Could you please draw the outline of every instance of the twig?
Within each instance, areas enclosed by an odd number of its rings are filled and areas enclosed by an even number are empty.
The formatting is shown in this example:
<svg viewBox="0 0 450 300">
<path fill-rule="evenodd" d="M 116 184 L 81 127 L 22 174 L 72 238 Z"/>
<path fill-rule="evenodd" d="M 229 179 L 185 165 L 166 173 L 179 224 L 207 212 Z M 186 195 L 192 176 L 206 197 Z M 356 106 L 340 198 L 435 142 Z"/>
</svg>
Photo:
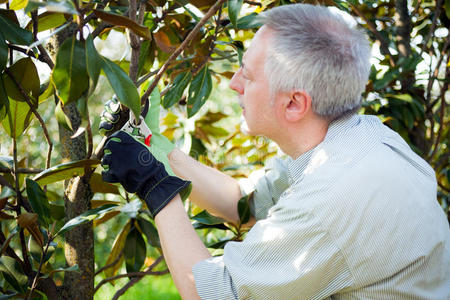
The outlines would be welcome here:
<svg viewBox="0 0 450 300">
<path fill-rule="evenodd" d="M 103 30 L 107 28 L 111 28 L 115 26 L 114 25 L 108 24 L 104 22 L 103 22 L 101 23 L 100 23 L 92 33 L 92 37 L 94 38 L 98 36 Z"/>
<path fill-rule="evenodd" d="M 436 8 L 434 12 L 434 16 L 432 22 L 432 24 L 428 33 L 428 34 L 424 40 L 423 43 L 419 57 L 422 57 L 422 55 L 426 47 L 426 46 L 434 33 L 437 23 L 438 22 L 436 22 L 441 12 L 442 4 L 443 0 L 438 0 L 438 1 L 436 4 Z"/>
<path fill-rule="evenodd" d="M 147 275 L 163 275 L 168 273 L 169 271 L 168 270 L 160 271 L 153 272 L 152 269 L 158 265 L 163 259 L 163 256 L 161 256 L 153 262 L 153 264 L 148 267 L 145 271 L 139 272 L 133 272 L 125 274 L 121 274 L 107 278 L 104 279 L 100 281 L 97 285 L 94 290 L 94 294 L 97 292 L 100 287 L 106 283 L 122 278 L 128 277 L 129 278 L 137 278 L 135 277 L 141 278 Z"/>
<path fill-rule="evenodd" d="M 48 249 L 53 239 L 53 232 L 55 228 L 56 222 L 54 222 L 51 229 L 48 234 L 47 237 L 47 242 L 46 247 L 42 253 L 39 266 L 35 276 L 29 293 L 26 299 L 29 300 L 32 294 L 32 293 L 36 286 L 38 281 L 40 272 L 46 256 L 47 254 Z"/>
<path fill-rule="evenodd" d="M 169 273 L 169 270 L 162 271 L 158 272 L 151 272 L 151 270 L 155 264 L 157 262 L 159 263 L 159 261 L 154 261 L 156 262 L 146 270 L 148 271 L 141 273 L 145 273 L 145 274 L 139 277 L 135 277 L 131 279 L 128 283 L 115 293 L 115 294 L 112 299 L 112 300 L 116 300 L 122 295 L 130 288 L 135 284 L 141 280 L 145 275 L 153 274 L 154 275 L 163 275 Z M 160 258 L 161 258 L 162 261 L 162 255 Z"/>
<path fill-rule="evenodd" d="M 446 104 L 445 97 L 445 95 L 448 90 L 449 85 L 448 81 L 446 81 L 441 89 L 440 98 L 441 99 L 440 116 L 441 123 L 438 132 L 437 136 L 435 142 L 434 140 L 433 150 L 428 159 L 427 160 L 428 162 L 432 161 L 439 147 L 440 140 L 441 138 L 442 132 L 445 126 L 444 121 L 444 116 Z M 446 67 L 446 77 L 450 76 L 450 67 Z M 433 128 L 430 129 L 433 130 Z"/>
<path fill-rule="evenodd" d="M 23 264 L 25 273 L 29 273 L 32 269 L 30 261 L 26 244 L 25 240 L 24 229 L 20 229 L 19 236 L 21 247 L 24 265 Z M 19 216 L 20 212 L 20 206 L 18 209 L 17 216 Z"/>
<path fill-rule="evenodd" d="M 226 0 L 218 0 L 208 11 L 203 17 L 196 25 L 194 28 L 180 45 L 172 54 L 160 69 L 156 75 L 151 85 L 150 86 L 141 98 L 141 104 L 143 104 L 152 92 L 157 85 L 159 81 L 171 62 L 186 48 L 190 41 L 194 38 L 201 28 L 207 21 L 211 17 L 213 16 L 225 1 Z"/>
<path fill-rule="evenodd" d="M 18 168 L 17 171 L 18 174 L 35 174 L 39 173 L 43 171 L 43 169 L 39 169 L 25 168 Z M 8 173 L 13 172 L 15 171 L 9 168 L 4 167 L 0 167 L 0 173 Z"/>
<path fill-rule="evenodd" d="M 24 265 L 24 263 L 20 258 L 10 246 L 6 246 L 4 251 L 6 251 L 6 254 L 14 259 L 23 267 Z M 0 241 L 3 245 L 7 241 L 6 237 L 5 237 L 3 232 L 0 229 Z M 7 238 L 10 239 L 10 237 Z"/>
<path fill-rule="evenodd" d="M 52 69 L 54 68 L 54 64 L 52 60 L 47 52 L 43 46 L 44 45 L 38 45 L 37 47 L 40 53 L 39 58 L 40 60 L 44 62 Z"/>
<path fill-rule="evenodd" d="M 102 267 L 97 271 L 95 272 L 95 276 L 99 274 L 105 270 L 111 267 L 112 267 L 117 264 L 120 260 L 124 252 L 123 253 L 123 249 L 121 252 L 115 260 L 109 264 Z"/>
<path fill-rule="evenodd" d="M 430 68 L 430 73 L 428 82 L 427 89 L 426 103 L 428 103 L 431 97 L 431 91 L 435 78 L 437 78 L 440 66 L 441 66 L 444 56 L 446 55 L 447 49 L 450 43 L 450 33 L 448 33 L 446 41 L 442 48 L 441 55 L 438 61 L 434 70 L 434 72 L 431 72 L 431 67 Z M 435 103 L 430 106 L 434 106 Z M 430 65 L 431 66 L 431 62 Z"/>
<path fill-rule="evenodd" d="M 349 2 L 349 4 L 354 12 L 365 21 L 369 29 L 375 36 L 380 43 L 384 55 L 389 55 L 389 60 L 391 67 L 395 67 L 395 63 L 390 52 L 388 45 L 388 43 L 378 31 L 376 28 L 375 24 L 373 23 L 365 17 L 363 13 L 355 6 Z"/>
<path fill-rule="evenodd" d="M 93 150 L 93 137 L 91 124 L 90 120 L 88 106 L 86 102 L 86 110 L 87 124 L 86 128 L 88 141 L 88 149 L 87 153 L 86 158 L 90 158 L 92 154 Z"/>
<path fill-rule="evenodd" d="M 11 72 L 7 69 L 5 71 L 15 84 L 24 98 L 26 102 L 30 108 L 33 113 L 39 121 L 39 123 L 40 123 L 49 146 L 49 149 L 47 157 L 46 166 L 47 170 L 50 166 L 51 154 L 53 146 L 53 144 L 51 140 L 46 126 L 45 123 L 37 111 L 35 107 L 31 102 L 31 100 L 29 96 L 24 90 L 20 83 L 16 80 Z"/>
<path fill-rule="evenodd" d="M 262 4 L 258 2 L 246 0 L 243 2 L 248 4 L 257 6 L 262 7 Z"/>
<path fill-rule="evenodd" d="M 198 71 L 202 69 L 204 65 L 208 62 L 213 52 L 215 47 L 215 43 L 217 39 L 219 32 L 220 23 L 220 19 L 222 11 L 222 7 L 221 6 L 218 12 L 218 16 L 216 20 L 216 25 L 213 37 L 209 46 L 208 53 L 205 57 L 203 61 L 197 67 L 192 70 L 192 74 L 195 75 L 196 75 Z"/>
<path fill-rule="evenodd" d="M 143 76 L 138 80 L 136 84 L 138 87 L 148 79 L 152 76 L 156 74 L 160 70 L 157 70 L 150 72 Z"/>
<path fill-rule="evenodd" d="M 33 37 L 33 41 L 37 41 L 38 27 L 38 14 L 37 10 L 35 10 L 31 12 L 32 24 Z"/>
<path fill-rule="evenodd" d="M 136 86 L 138 69 L 139 55 L 141 44 L 140 40 L 136 34 L 135 34 L 130 30 L 127 32 L 129 33 L 130 45 L 132 50 L 130 62 L 129 73 L 130 78 Z M 137 0 L 129 0 L 129 17 L 132 21 L 136 22 L 137 7 Z"/>
</svg>

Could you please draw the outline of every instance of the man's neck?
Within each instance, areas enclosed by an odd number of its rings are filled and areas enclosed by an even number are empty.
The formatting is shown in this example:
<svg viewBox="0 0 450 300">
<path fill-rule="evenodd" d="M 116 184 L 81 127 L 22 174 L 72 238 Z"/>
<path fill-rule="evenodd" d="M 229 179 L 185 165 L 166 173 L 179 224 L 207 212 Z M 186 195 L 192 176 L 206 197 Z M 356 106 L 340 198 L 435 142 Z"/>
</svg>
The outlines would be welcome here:
<svg viewBox="0 0 450 300">
<path fill-rule="evenodd" d="M 324 140 L 328 130 L 329 122 L 321 118 L 315 117 L 290 127 L 284 129 L 284 134 L 280 135 L 280 138 L 275 141 L 279 146 L 283 152 L 290 156 L 292 159 L 296 159 L 303 154 L 314 148 Z"/>
</svg>

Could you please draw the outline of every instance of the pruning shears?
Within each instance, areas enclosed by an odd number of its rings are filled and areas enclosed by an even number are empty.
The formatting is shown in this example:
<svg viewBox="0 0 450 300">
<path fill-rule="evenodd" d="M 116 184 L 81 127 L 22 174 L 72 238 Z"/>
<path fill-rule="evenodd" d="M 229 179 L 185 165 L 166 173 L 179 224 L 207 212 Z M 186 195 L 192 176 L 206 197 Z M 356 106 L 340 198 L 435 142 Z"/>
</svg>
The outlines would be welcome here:
<svg viewBox="0 0 450 300">
<path fill-rule="evenodd" d="M 129 119 L 121 129 L 121 130 L 126 132 L 140 139 L 144 140 L 145 145 L 150 147 L 150 143 L 152 135 L 152 132 L 146 123 L 144 118 L 148 112 L 149 108 L 149 103 L 148 98 L 139 118 L 138 123 L 135 115 L 130 111 Z"/>
</svg>

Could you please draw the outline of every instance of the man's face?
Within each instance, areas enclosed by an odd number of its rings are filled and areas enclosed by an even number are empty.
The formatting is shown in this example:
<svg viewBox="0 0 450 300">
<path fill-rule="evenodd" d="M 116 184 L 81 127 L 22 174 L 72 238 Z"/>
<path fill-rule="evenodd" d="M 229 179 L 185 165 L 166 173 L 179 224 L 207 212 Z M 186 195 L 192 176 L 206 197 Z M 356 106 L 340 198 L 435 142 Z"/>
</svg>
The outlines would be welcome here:
<svg viewBox="0 0 450 300">
<path fill-rule="evenodd" d="M 271 37 L 272 33 L 271 29 L 263 26 L 255 35 L 250 46 L 244 55 L 242 60 L 242 64 L 240 68 L 234 75 L 230 82 L 230 88 L 236 91 L 239 95 L 239 102 L 243 110 L 243 115 L 248 126 L 249 133 L 253 135 L 263 135 L 270 138 L 274 127 L 275 117 L 274 108 L 271 104 L 271 99 L 269 86 L 269 82 L 265 74 L 264 69 Z"/>
</svg>

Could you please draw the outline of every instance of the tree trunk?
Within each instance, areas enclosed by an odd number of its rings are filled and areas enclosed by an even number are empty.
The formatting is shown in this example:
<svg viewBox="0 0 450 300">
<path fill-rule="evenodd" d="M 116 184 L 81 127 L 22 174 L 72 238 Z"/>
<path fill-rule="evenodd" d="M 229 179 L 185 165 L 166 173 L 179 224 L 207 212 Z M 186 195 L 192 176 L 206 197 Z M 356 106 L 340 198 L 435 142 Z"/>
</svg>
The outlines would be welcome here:
<svg viewBox="0 0 450 300">
<path fill-rule="evenodd" d="M 59 289 L 60 299 L 66 299 L 89 300 L 93 299 L 94 291 L 94 239 L 92 222 L 90 222 L 76 227 L 65 234 L 65 254 L 67 265 L 72 266 L 76 264 L 79 266 L 80 272 L 65 272 L 63 287 Z M 86 139 L 84 134 L 72 139 L 71 137 L 77 130 L 81 123 L 81 117 L 78 111 L 75 102 L 64 106 L 63 111 L 70 120 L 72 125 L 73 131 L 68 130 L 59 124 L 60 147 L 59 152 L 63 160 L 70 161 L 85 159 L 87 154 L 86 149 Z M 64 193 L 66 221 L 71 219 L 90 209 L 90 204 L 93 194 L 90 187 L 88 176 L 78 176 L 64 182 L 65 189 Z M 71 37 L 77 28 L 75 24 L 56 35 L 47 46 L 54 61 L 59 47 L 65 39 Z"/>
<path fill-rule="evenodd" d="M 410 41 L 411 27 L 411 18 L 408 11 L 408 0 L 397 0 L 396 3 L 395 24 L 397 31 L 397 45 L 399 56 L 405 58 L 409 58 L 411 54 L 411 45 Z M 415 80 L 414 70 L 408 70 L 407 72 L 403 72 L 400 79 L 401 83 L 402 91 L 406 93 L 411 89 Z"/>
</svg>

